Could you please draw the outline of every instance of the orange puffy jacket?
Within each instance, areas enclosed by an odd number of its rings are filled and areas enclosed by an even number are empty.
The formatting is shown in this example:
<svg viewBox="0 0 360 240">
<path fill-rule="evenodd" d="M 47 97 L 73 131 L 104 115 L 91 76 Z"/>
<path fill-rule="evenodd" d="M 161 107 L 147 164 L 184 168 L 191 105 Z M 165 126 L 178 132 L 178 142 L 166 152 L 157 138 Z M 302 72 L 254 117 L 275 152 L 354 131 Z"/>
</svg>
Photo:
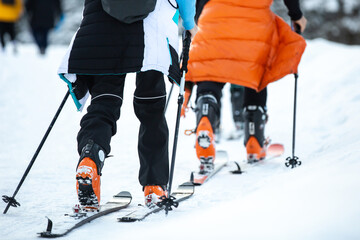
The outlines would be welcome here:
<svg viewBox="0 0 360 240">
<path fill-rule="evenodd" d="M 198 22 L 199 29 L 192 42 L 186 80 L 195 82 L 204 81 L 228 82 L 234 84 L 245 86 L 259 91 L 266 87 L 269 83 L 273 82 L 283 77 L 288 74 L 297 72 L 297 67 L 299 63 L 306 46 L 305 40 L 298 34 L 292 31 L 289 25 L 271 11 L 270 8 L 272 0 L 240 0 L 210 0 L 204 7 Z"/>
</svg>

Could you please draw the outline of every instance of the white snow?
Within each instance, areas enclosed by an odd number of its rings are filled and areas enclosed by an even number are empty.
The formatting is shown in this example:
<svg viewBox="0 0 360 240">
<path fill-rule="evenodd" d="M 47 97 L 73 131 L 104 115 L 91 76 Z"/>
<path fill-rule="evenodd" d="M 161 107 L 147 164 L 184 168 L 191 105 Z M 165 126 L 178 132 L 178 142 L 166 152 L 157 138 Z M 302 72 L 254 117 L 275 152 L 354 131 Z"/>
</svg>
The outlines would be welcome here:
<svg viewBox="0 0 360 240">
<path fill-rule="evenodd" d="M 360 142 L 360 46 L 347 46 L 319 39 L 309 41 L 299 69 L 297 121 L 295 154 L 301 159 L 303 165 L 294 169 L 285 168 L 284 164 L 286 157 L 291 156 L 294 77 L 290 76 L 268 86 L 268 106 L 269 120 L 265 132 L 275 142 L 284 143 L 286 151 L 282 157 L 264 162 L 258 166 L 248 168 L 246 174 L 232 175 L 228 172 L 235 167 L 231 164 L 205 185 L 197 188 L 193 197 L 183 203 L 166 217 L 163 212 L 149 217 L 144 222 L 130 223 L 119 223 L 115 219 L 125 214 L 126 210 L 103 217 L 69 234 L 64 239 L 76 240 L 81 239 L 186 239 L 360 239 L 360 152 L 359 148 Z M 56 76 L 56 69 L 66 51 L 66 47 L 52 46 L 45 57 L 39 56 L 34 45 L 21 45 L 15 57 L 10 49 L 0 54 L 0 194 L 11 196 L 20 180 L 66 92 L 66 85 Z M 78 159 L 76 147 L 76 136 L 79 129 L 79 122 L 84 112 L 79 114 L 69 98 L 16 198 L 22 205 L 18 208 L 10 208 L 7 214 L 0 215 L 0 240 L 37 239 L 37 233 L 46 230 L 46 215 L 54 220 L 70 210 L 77 201 L 75 190 L 75 169 Z M 125 88 L 125 95 L 121 118 L 118 123 L 118 133 L 112 140 L 112 158 L 106 159 L 102 180 L 102 201 L 104 202 L 117 192 L 127 190 L 133 194 L 133 202 L 130 209 L 143 202 L 142 190 L 137 179 L 139 165 L 137 151 L 138 122 L 133 112 L 132 99 L 135 84 L 134 75 L 129 75 Z M 190 172 L 197 169 L 198 164 L 194 149 L 194 136 L 183 136 L 183 130 L 193 128 L 195 123 L 194 113 L 190 112 L 181 123 L 173 188 L 189 178 Z M 243 161 L 245 154 L 242 140 L 222 141 L 217 147 L 228 151 L 232 161 Z M 230 111 L 229 86 L 223 92 L 222 128 L 224 137 L 234 128 Z M 176 113 L 178 89 L 174 89 L 167 114 L 171 142 L 169 146 L 171 152 Z M 1 213 L 7 204 L 0 202 Z"/>
</svg>

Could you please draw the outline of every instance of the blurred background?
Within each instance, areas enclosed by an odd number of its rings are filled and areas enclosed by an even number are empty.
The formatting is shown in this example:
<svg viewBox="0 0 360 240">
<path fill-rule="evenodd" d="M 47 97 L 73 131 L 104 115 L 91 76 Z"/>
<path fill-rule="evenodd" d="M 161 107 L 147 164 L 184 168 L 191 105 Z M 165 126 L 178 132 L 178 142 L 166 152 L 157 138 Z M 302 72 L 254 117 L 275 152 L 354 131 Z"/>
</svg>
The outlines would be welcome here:
<svg viewBox="0 0 360 240">
<path fill-rule="evenodd" d="M 308 39 L 321 38 L 345 44 L 354 45 L 360 45 L 360 0 L 300 0 L 304 14 L 308 20 L 308 26 L 303 36 Z M 84 0 L 60 0 L 63 14 L 62 22 L 56 22 L 55 26 L 49 33 L 49 44 L 61 44 L 68 45 L 73 35 L 79 26 L 82 16 L 82 12 Z M 17 40 L 22 43 L 34 42 L 26 11 L 24 11 L 23 15 L 16 24 Z M 287 15 L 287 11 L 282 0 L 274 0 L 273 6 L 273 10 L 285 20 L 290 23 L 290 19 Z M 31 0 L 24 0 L 24 4 Z"/>
<path fill-rule="evenodd" d="M 306 39 L 322 38 L 341 43 L 352 45 L 360 45 L 360 0 L 300 0 L 301 7 L 305 16 L 308 20 L 308 24 L 304 34 Z M 288 22 L 291 22 L 287 15 L 287 11 L 281 0 L 274 0 L 273 7 L 274 11 Z"/>
</svg>

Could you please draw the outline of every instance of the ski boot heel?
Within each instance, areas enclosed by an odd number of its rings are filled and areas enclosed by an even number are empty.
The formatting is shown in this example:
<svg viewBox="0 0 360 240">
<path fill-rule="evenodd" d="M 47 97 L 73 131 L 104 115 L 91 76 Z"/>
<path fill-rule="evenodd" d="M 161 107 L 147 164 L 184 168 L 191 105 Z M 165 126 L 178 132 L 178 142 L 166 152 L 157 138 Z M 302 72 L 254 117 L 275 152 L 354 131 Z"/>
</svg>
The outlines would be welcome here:
<svg viewBox="0 0 360 240">
<path fill-rule="evenodd" d="M 246 142 L 247 160 L 250 163 L 258 161 L 264 159 L 266 156 L 266 147 L 261 147 L 259 143 L 255 137 L 251 135 L 247 143 Z"/>
<path fill-rule="evenodd" d="M 100 181 L 101 171 L 103 167 L 106 154 L 104 150 L 97 144 L 93 140 L 89 139 L 87 144 L 83 147 L 80 158 L 77 168 L 76 175 L 76 186 L 79 202 L 81 206 L 84 210 L 95 211 L 99 209 L 100 203 Z"/>
<path fill-rule="evenodd" d="M 267 141 L 264 136 L 265 126 L 267 119 L 266 109 L 260 106 L 251 105 L 244 108 L 245 128 L 245 134 L 244 143 L 246 148 L 247 154 L 247 159 L 249 163 L 250 163 L 264 159 L 266 157 Z"/>
<path fill-rule="evenodd" d="M 165 190 L 165 186 L 153 185 L 148 185 L 144 187 L 145 206 L 146 206 L 149 208 L 154 208 L 160 201 L 161 203 L 161 197 L 167 197 L 167 191 Z"/>
<path fill-rule="evenodd" d="M 209 120 L 207 117 L 203 117 L 200 121 L 198 127 L 197 125 L 196 138 L 196 145 L 195 143 L 196 153 L 198 158 L 203 164 L 213 163 L 215 159 L 215 149 L 214 134 Z"/>
<path fill-rule="evenodd" d="M 210 157 L 211 158 L 205 158 L 201 157 L 200 160 L 200 169 L 199 174 L 206 174 L 212 172 L 214 169 L 214 159 Z"/>
<path fill-rule="evenodd" d="M 96 211 L 99 209 L 100 199 L 100 177 L 97 173 L 96 163 L 90 158 L 86 157 L 80 163 L 77 170 L 76 177 L 76 186 L 78 195 L 78 199 L 81 206 L 83 210 L 88 211 Z"/>
</svg>

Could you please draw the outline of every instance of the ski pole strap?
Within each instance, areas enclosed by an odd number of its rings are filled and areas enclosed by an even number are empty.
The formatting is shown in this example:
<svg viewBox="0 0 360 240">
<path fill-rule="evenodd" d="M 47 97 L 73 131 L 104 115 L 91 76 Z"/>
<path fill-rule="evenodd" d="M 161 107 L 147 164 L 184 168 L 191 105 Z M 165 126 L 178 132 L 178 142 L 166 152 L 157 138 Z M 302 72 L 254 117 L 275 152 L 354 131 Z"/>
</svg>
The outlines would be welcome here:
<svg viewBox="0 0 360 240">
<path fill-rule="evenodd" d="M 184 31 L 183 34 L 183 42 L 182 59 L 182 66 L 181 68 L 182 74 L 185 70 L 185 74 L 188 70 L 187 68 L 189 57 L 189 52 L 191 41 L 191 33 L 188 31 Z"/>
</svg>

